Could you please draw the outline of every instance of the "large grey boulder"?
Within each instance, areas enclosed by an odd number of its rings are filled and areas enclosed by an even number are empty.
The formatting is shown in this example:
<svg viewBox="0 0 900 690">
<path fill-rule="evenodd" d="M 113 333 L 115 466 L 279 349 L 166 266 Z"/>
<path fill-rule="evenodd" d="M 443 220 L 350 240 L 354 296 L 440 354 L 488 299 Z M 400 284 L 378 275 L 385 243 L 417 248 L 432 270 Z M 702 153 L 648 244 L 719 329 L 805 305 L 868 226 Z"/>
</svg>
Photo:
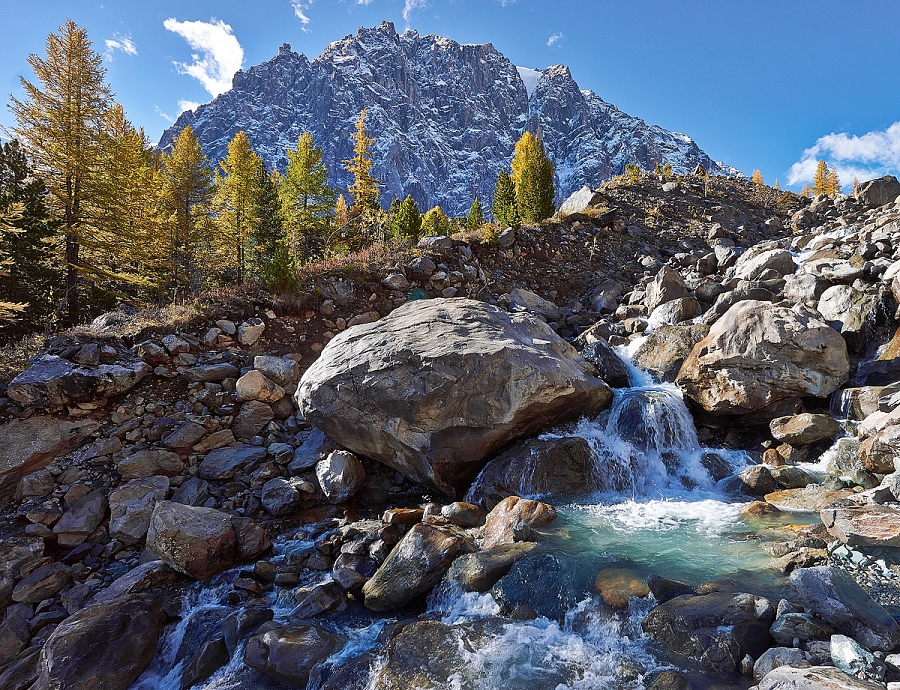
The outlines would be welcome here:
<svg viewBox="0 0 900 690">
<path fill-rule="evenodd" d="M 709 333 L 709 327 L 704 325 L 673 325 L 656 328 L 639 346 L 634 356 L 634 364 L 639 368 L 650 373 L 656 380 L 673 383 L 685 360 L 690 354 L 694 346 Z"/>
<path fill-rule="evenodd" d="M 159 602 L 152 595 L 140 594 L 86 607 L 63 621 L 53 632 L 41 651 L 39 663 L 39 677 L 33 688 L 39 690 L 65 689 L 70 690 L 127 690 L 155 656 L 160 631 L 165 617 Z"/>
<path fill-rule="evenodd" d="M 850 367 L 846 343 L 837 332 L 802 307 L 787 308 L 760 301 L 746 300 L 733 305 L 712 327 L 708 335 L 696 345 L 684 363 L 675 382 L 696 402 L 709 412 L 720 414 L 736 414 L 756 412 L 778 401 L 806 396 L 824 398 L 848 380 Z"/>
<path fill-rule="evenodd" d="M 734 269 L 734 277 L 741 280 L 755 281 L 768 271 L 772 271 L 780 276 L 793 274 L 796 268 L 792 255 L 786 250 L 779 248 L 757 250 L 755 247 L 742 254 L 735 264 Z"/>
<path fill-rule="evenodd" d="M 545 324 L 525 314 L 510 314 L 485 303 L 466 299 L 437 299 L 408 302 L 377 322 L 347 329 L 331 340 L 302 378 L 295 397 L 304 417 L 344 448 L 388 465 L 429 488 L 452 496 L 472 479 L 491 454 L 515 440 L 585 415 L 594 415 L 609 405 L 612 390 L 593 375 L 591 366 Z"/>
<path fill-rule="evenodd" d="M 587 184 L 580 189 L 569 196 L 559 207 L 558 214 L 561 217 L 582 213 L 592 206 L 596 206 L 605 198 L 602 193 L 594 191 Z"/>
<path fill-rule="evenodd" d="M 849 574 L 838 568 L 826 566 L 794 570 L 789 579 L 795 587 L 807 612 L 817 615 L 843 633 L 853 638 L 871 650 L 892 651 L 900 641 L 900 625 L 856 583 Z"/>
<path fill-rule="evenodd" d="M 887 175 L 886 176 L 859 184 L 854 192 L 854 196 L 860 204 L 867 208 L 876 208 L 894 202 L 900 194 L 900 183 L 894 175 Z"/>
<path fill-rule="evenodd" d="M 73 547 L 81 544 L 89 537 L 105 518 L 108 506 L 107 496 L 103 489 L 97 489 L 84 496 L 67 510 L 53 528 L 58 544 L 65 547 Z"/>
<path fill-rule="evenodd" d="M 17 484 L 23 477 L 44 468 L 55 458 L 66 454 L 79 447 L 95 432 L 99 429 L 99 424 L 93 420 L 81 420 L 73 421 L 41 416 L 35 416 L 28 419 L 14 419 L 0 427 L 0 500 L 11 495 Z"/>
<path fill-rule="evenodd" d="M 900 511 L 894 507 L 882 505 L 872 505 L 858 506 L 838 504 L 824 508 L 819 512 L 822 522 L 833 537 L 850 546 L 885 547 L 900 547 Z"/>
<path fill-rule="evenodd" d="M 320 486 L 327 499 L 334 504 L 342 503 L 352 497 L 362 488 L 366 478 L 364 466 L 355 455 L 346 451 L 337 450 L 330 453 L 327 457 L 316 464 L 316 476 Z"/>
<path fill-rule="evenodd" d="M 295 688 L 305 688 L 314 667 L 329 656 L 344 643 L 343 638 L 322 629 L 311 626 L 282 626 L 268 622 L 259 633 L 248 640 L 244 653 L 243 660 L 246 665 L 259 670 L 270 677 Z"/>
<path fill-rule="evenodd" d="M 202 581 L 208 580 L 214 575 L 232 565 L 235 558 L 236 535 L 229 515 L 211 508 L 193 507 L 169 501 L 158 501 L 153 511 L 147 535 L 146 548 L 176 570 Z"/>
<path fill-rule="evenodd" d="M 659 271 L 651 282 L 647 285 L 645 302 L 648 309 L 651 312 L 664 303 L 691 296 L 680 273 L 665 264 Z"/>
<path fill-rule="evenodd" d="M 835 667 L 827 666 L 820 666 L 804 668 L 798 668 L 790 666 L 780 666 L 766 674 L 760 681 L 758 686 L 759 690 L 884 690 L 885 685 L 871 681 L 858 679 L 848 675 Z"/>
<path fill-rule="evenodd" d="M 829 325 L 836 330 L 840 332 L 851 347 L 856 348 L 865 341 L 867 324 L 872 316 L 873 310 L 877 309 L 879 303 L 877 291 L 864 292 L 848 285 L 835 285 L 825 290 L 820 297 L 817 308 Z"/>
</svg>

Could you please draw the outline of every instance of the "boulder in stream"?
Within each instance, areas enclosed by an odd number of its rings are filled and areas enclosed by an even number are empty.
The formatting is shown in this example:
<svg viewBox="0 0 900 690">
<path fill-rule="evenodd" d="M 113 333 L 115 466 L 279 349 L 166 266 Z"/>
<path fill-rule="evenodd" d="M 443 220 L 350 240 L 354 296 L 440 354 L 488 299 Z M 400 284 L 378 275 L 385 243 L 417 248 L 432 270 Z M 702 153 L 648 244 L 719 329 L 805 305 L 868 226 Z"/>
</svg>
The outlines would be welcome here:
<svg viewBox="0 0 900 690">
<path fill-rule="evenodd" d="M 291 687 L 305 688 L 314 667 L 329 656 L 345 642 L 342 637 L 313 626 L 282 626 L 269 622 L 254 636 L 249 639 L 245 648 L 243 660 L 246 665 L 261 671 L 266 675 Z"/>
</svg>

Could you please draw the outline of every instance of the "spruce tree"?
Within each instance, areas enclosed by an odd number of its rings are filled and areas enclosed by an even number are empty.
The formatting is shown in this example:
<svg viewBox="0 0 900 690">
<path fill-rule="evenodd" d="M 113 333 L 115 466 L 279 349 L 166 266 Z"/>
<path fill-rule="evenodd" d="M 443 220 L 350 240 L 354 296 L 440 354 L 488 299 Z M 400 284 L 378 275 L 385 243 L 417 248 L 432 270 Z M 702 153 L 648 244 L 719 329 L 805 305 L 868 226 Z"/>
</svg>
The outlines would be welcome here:
<svg viewBox="0 0 900 690">
<path fill-rule="evenodd" d="M 325 244 L 335 210 L 335 192 L 328 184 L 328 174 L 323 161 L 321 148 L 316 146 L 312 133 L 304 132 L 299 136 L 296 149 L 287 149 L 288 164 L 279 182 L 279 190 L 282 212 L 287 232 L 287 245 L 293 261 L 298 264 L 312 258 L 324 256 Z"/>
<path fill-rule="evenodd" d="M 538 222 L 552 216 L 555 210 L 554 200 L 555 192 L 553 183 L 554 167 L 545 154 L 543 146 L 538 138 L 526 131 L 517 143 L 512 163 L 512 177 L 515 190 L 517 207 L 520 218 L 523 222 L 530 223 Z"/>
<path fill-rule="evenodd" d="M 466 219 L 466 227 L 471 230 L 479 229 L 485 220 L 479 198 L 476 196 L 470 208 L 470 210 Z"/>
<path fill-rule="evenodd" d="M 11 96 L 10 108 L 17 121 L 14 132 L 22 141 L 49 190 L 47 201 L 52 213 L 61 221 L 66 269 L 64 297 L 66 303 L 68 323 L 74 325 L 79 319 L 80 274 L 83 270 L 82 249 L 91 247 L 96 241 L 95 228 L 89 215 L 97 192 L 96 177 L 101 168 L 100 136 L 106 115 L 113 103 L 112 93 L 106 82 L 101 56 L 94 52 L 86 31 L 68 19 L 57 31 L 47 36 L 45 58 L 31 54 L 28 61 L 37 79 L 38 85 L 20 78 L 25 95 L 23 101 Z"/>
<path fill-rule="evenodd" d="M 511 227 L 518 228 L 520 223 L 516 200 L 515 189 L 511 176 L 504 168 L 498 174 L 491 211 L 495 220 L 501 228 Z"/>
<path fill-rule="evenodd" d="M 180 132 L 171 151 L 162 154 L 160 165 L 160 187 L 161 206 L 166 215 L 167 235 L 165 239 L 169 283 L 175 293 L 184 288 L 199 289 L 202 285 L 206 267 L 202 265 L 201 251 L 209 241 L 210 229 L 210 203 L 214 192 L 211 167 L 189 125 Z"/>
<path fill-rule="evenodd" d="M 436 206 L 426 212 L 422 218 L 421 229 L 422 236 L 441 236 L 450 234 L 450 221 L 443 211 L 440 206 Z"/>
<path fill-rule="evenodd" d="M 824 194 L 828 194 L 828 166 L 824 160 L 819 160 L 817 166 L 813 181 L 812 192 L 815 195 Z"/>
<path fill-rule="evenodd" d="M 280 177 L 277 172 L 268 173 L 264 167 L 259 172 L 259 224 L 250 237 L 249 265 L 251 278 L 262 280 L 268 287 L 272 275 L 294 270 L 294 264 L 289 255 L 285 242 L 285 231 L 279 195 L 279 183 Z M 287 254 L 289 261 L 282 261 L 281 256 L 282 250 Z M 276 267 L 272 265 L 281 260 L 282 266 Z M 279 278 L 277 282 L 280 286 L 286 283 Z"/>
<path fill-rule="evenodd" d="M 397 235 L 403 239 L 412 240 L 416 240 L 420 238 L 422 233 L 422 218 L 417 203 L 409 194 L 404 201 L 400 203 L 399 209 L 397 213 L 395 224 Z"/>
<path fill-rule="evenodd" d="M 42 179 L 38 178 L 18 140 L 0 144 L 0 302 L 6 305 L 5 311 L 0 303 L 0 313 L 9 317 L 16 316 L 18 323 L 13 328 L 17 333 L 39 326 L 51 326 L 55 313 L 55 300 L 61 292 L 59 287 L 64 276 L 52 246 L 57 223 L 51 216 L 45 202 L 48 194 Z M 12 308 L 12 305 L 28 305 L 21 308 Z"/>
</svg>

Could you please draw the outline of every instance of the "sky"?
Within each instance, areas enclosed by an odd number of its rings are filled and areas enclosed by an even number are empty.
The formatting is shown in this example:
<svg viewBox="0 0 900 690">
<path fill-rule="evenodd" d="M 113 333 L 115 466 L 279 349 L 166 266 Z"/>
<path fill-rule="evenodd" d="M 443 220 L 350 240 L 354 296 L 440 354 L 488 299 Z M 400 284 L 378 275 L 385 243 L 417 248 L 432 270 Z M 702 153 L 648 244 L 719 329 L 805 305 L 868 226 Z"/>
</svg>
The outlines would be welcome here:
<svg viewBox="0 0 900 690">
<path fill-rule="evenodd" d="M 0 50 L 0 128 L 15 125 L 7 106 L 9 93 L 21 97 L 20 78 L 34 79 L 27 61 L 29 53 L 43 54 L 47 35 L 69 18 L 86 28 L 96 51 L 104 55 L 108 82 L 133 123 L 155 141 L 181 111 L 206 102 L 229 88 L 233 72 L 271 59 L 283 42 L 312 59 L 328 44 L 365 27 L 392 20 L 398 29 L 443 35 L 462 43 L 491 43 L 518 66 L 542 69 L 554 64 L 566 64 L 581 88 L 591 90 L 626 113 L 692 137 L 712 158 L 734 166 L 748 175 L 759 168 L 767 183 L 797 190 L 810 180 L 820 157 L 836 168 L 844 185 L 900 171 L 900 2 L 893 0 L 615 0 L 220 0 L 211 3 L 192 0 L 0 0 L 0 14 L 4 27 Z"/>
</svg>

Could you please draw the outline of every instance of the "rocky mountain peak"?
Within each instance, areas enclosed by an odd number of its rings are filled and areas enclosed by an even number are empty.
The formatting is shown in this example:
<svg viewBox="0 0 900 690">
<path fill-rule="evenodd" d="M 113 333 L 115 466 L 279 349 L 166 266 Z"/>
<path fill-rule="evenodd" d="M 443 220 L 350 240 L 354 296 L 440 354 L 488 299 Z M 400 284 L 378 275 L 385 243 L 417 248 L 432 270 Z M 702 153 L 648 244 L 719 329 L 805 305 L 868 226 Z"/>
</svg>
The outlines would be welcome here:
<svg viewBox="0 0 900 690">
<path fill-rule="evenodd" d="M 235 74 L 232 89 L 192 112 L 184 112 L 160 140 L 159 147 L 165 151 L 184 126 L 192 125 L 207 155 L 215 161 L 225 157 L 229 140 L 243 129 L 270 168 L 284 169 L 287 149 L 303 131 L 310 131 L 322 147 L 332 184 L 345 190 L 351 179 L 340 163 L 351 155 L 353 125 L 363 107 L 368 109 L 367 130 L 376 140 L 374 174 L 381 180 L 383 202 L 411 195 L 423 209 L 439 204 L 451 215 L 464 215 L 476 194 L 489 208 L 498 171 L 509 166 L 515 144 L 526 128 L 540 135 L 557 169 L 557 187 L 560 200 L 585 184 L 596 186 L 634 162 L 647 170 L 657 163 L 671 163 L 676 172 L 690 172 L 699 163 L 714 173 L 731 172 L 710 159 L 689 137 L 671 132 L 621 112 L 589 91 L 582 91 L 565 65 L 554 65 L 543 70 L 518 68 L 491 44 L 462 44 L 444 37 L 408 30 L 399 35 L 391 22 L 364 29 L 331 44 L 313 61 L 284 44 L 274 58 Z"/>
</svg>

